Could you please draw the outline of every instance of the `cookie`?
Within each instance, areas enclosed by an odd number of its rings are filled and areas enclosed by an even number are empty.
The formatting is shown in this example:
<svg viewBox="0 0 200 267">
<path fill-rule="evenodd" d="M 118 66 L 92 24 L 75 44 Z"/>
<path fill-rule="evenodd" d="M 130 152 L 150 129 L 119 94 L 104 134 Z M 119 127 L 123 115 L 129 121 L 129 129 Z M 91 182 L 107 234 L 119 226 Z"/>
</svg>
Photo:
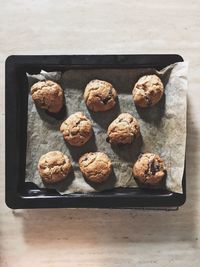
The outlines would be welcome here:
<svg viewBox="0 0 200 267">
<path fill-rule="evenodd" d="M 96 112 L 101 111 L 106 111 L 112 109 L 115 105 L 116 103 L 117 93 L 113 86 L 108 82 L 100 80 L 91 80 L 87 85 L 85 89 L 84 95 L 84 99 L 87 106 L 90 110 Z"/>
<path fill-rule="evenodd" d="M 159 102 L 164 92 L 164 87 L 162 82 L 160 78 L 156 75 L 147 75 L 140 78 L 135 85 L 133 91 L 132 90 L 133 98 L 135 105 L 143 108 L 152 106 Z"/>
<path fill-rule="evenodd" d="M 126 113 L 122 113 L 110 124 L 108 128 L 107 133 L 108 136 L 106 140 L 110 143 L 113 144 L 131 144 L 135 138 L 139 137 L 140 135 L 140 129 L 138 121 L 132 116 L 130 114 Z"/>
<path fill-rule="evenodd" d="M 107 180 L 110 174 L 112 169 L 112 165 L 111 161 L 105 153 L 99 152 L 91 152 L 85 154 L 80 157 L 79 162 L 80 169 L 85 179 L 91 182 L 97 183 L 101 183 Z"/>
<path fill-rule="evenodd" d="M 62 88 L 56 83 L 52 81 L 48 80 L 46 81 L 40 81 L 34 84 L 31 88 L 31 92 L 32 98 L 37 106 L 43 109 L 47 110 L 52 113 L 58 113 L 61 109 L 63 107 L 64 101 L 64 96 Z"/>
<path fill-rule="evenodd" d="M 61 133 L 62 133 L 65 140 L 70 144 L 74 146 L 81 146 L 85 144 L 91 137 L 93 133 L 91 121 L 81 112 L 76 112 L 68 117 L 62 124 L 60 128 Z"/>
<path fill-rule="evenodd" d="M 50 151 L 42 156 L 39 160 L 38 166 L 38 170 L 41 177 L 44 182 L 50 184 L 56 183 L 61 181 L 65 179 L 68 175 L 72 167 L 71 163 L 68 157 L 61 152 L 59 151 Z"/>
<path fill-rule="evenodd" d="M 133 175 L 140 183 L 148 185 L 154 185 L 158 184 L 162 180 L 166 173 L 166 170 L 163 159 L 160 158 L 160 156 L 152 153 L 144 153 L 146 154 L 141 154 L 137 161 L 136 162 L 133 167 Z"/>
</svg>

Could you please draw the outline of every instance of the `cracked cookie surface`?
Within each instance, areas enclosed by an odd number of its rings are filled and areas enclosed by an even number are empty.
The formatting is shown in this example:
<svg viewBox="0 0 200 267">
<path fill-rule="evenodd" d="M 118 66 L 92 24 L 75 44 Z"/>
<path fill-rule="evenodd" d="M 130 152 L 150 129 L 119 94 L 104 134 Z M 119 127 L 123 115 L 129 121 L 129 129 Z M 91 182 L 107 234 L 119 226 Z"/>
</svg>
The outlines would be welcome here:
<svg viewBox="0 0 200 267">
<path fill-rule="evenodd" d="M 112 165 L 111 161 L 108 156 L 104 153 L 100 152 L 89 152 L 91 153 L 87 153 L 81 156 L 79 160 L 79 166 L 82 173 L 86 180 L 96 183 L 101 183 L 107 180 L 110 174 L 112 169 Z"/>
<path fill-rule="evenodd" d="M 138 121 L 131 115 L 128 113 L 121 113 L 109 126 L 107 132 L 108 138 L 107 136 L 107 141 L 112 144 L 131 144 L 135 138 L 137 138 L 140 134 L 140 129 Z"/>
<path fill-rule="evenodd" d="M 60 130 L 63 135 L 64 139 L 69 143 L 74 146 L 81 146 L 85 144 L 91 137 L 93 133 L 91 121 L 81 112 L 76 112 L 68 117 L 61 125 Z"/>
<path fill-rule="evenodd" d="M 156 75 L 147 75 L 140 78 L 135 85 L 133 91 L 132 90 L 133 98 L 133 99 L 136 105 L 143 108 L 152 106 L 159 102 L 164 92 L 164 87 L 162 82 L 160 78 Z"/>
<path fill-rule="evenodd" d="M 166 173 L 166 170 L 163 159 L 158 155 L 151 153 L 143 153 L 145 154 L 141 154 L 136 162 L 133 167 L 133 176 L 137 179 L 143 184 L 154 185 L 158 183 L 162 180 Z"/>
<path fill-rule="evenodd" d="M 112 109 L 115 105 L 116 103 L 117 93 L 113 86 L 108 82 L 95 79 L 97 80 L 93 80 L 88 83 L 85 89 L 84 95 L 84 99 L 86 104 L 89 109 L 95 112 L 102 111 L 106 111 Z"/>
<path fill-rule="evenodd" d="M 43 181 L 50 184 L 54 183 L 59 182 L 65 179 L 69 173 L 72 167 L 71 162 L 68 157 L 61 152 L 59 151 L 50 151 L 42 156 L 39 160 L 38 166 L 38 170 L 41 177 Z"/>
<path fill-rule="evenodd" d="M 47 110 L 52 113 L 56 113 L 60 111 L 63 106 L 64 102 L 64 96 L 63 91 L 59 84 L 49 80 L 45 81 L 40 81 L 34 84 L 31 88 L 31 92 L 32 98 L 37 106 L 43 109 Z"/>
</svg>

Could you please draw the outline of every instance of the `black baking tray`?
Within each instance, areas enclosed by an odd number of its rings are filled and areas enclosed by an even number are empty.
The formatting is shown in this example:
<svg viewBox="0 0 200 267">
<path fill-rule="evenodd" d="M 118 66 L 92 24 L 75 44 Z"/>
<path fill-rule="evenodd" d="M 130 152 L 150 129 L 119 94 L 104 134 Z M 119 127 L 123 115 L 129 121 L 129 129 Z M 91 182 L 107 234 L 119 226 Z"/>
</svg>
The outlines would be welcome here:
<svg viewBox="0 0 200 267">
<path fill-rule="evenodd" d="M 178 207 L 184 204 L 186 197 L 186 184 L 185 169 L 183 176 L 183 194 L 172 193 L 166 190 L 156 190 L 133 188 L 125 188 L 113 189 L 108 191 L 95 193 L 76 193 L 65 195 L 61 195 L 52 189 L 41 189 L 32 183 L 25 182 L 26 149 L 27 127 L 28 87 L 28 81 L 25 73 L 39 73 L 42 69 L 48 71 L 53 71 L 70 69 L 115 68 L 155 68 L 159 70 L 170 64 L 183 61 L 181 56 L 173 54 L 168 54 L 146 55 L 142 55 L 36 55 L 17 55 L 9 56 L 6 61 L 6 143 L 6 180 L 5 185 L 7 206 L 13 209 L 34 208 L 136 208 L 153 207 L 162 208 Z"/>
</svg>

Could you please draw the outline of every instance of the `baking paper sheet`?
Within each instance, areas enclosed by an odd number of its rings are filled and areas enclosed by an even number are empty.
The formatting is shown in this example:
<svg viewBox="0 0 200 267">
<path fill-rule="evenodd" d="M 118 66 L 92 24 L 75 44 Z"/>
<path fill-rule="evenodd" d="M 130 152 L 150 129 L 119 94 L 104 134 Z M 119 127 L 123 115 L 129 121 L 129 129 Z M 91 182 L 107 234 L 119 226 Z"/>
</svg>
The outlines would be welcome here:
<svg viewBox="0 0 200 267">
<path fill-rule="evenodd" d="M 186 135 L 186 100 L 187 78 L 187 63 L 181 62 L 169 66 L 159 72 L 153 69 L 88 69 L 78 70 L 70 69 L 64 72 L 52 72 L 48 73 L 42 70 L 40 74 L 32 75 L 27 74 L 29 82 L 29 87 L 39 80 L 49 79 L 58 82 L 64 90 L 66 109 L 57 116 L 53 116 L 45 111 L 36 107 L 29 92 L 28 108 L 27 145 L 26 168 L 26 174 L 25 181 L 34 183 L 41 188 L 45 187 L 37 170 L 37 166 L 40 156 L 52 150 L 59 150 L 68 155 L 72 162 L 73 170 L 68 178 L 59 184 L 55 185 L 56 190 L 62 194 L 77 192 L 89 192 L 106 190 L 116 187 L 138 187 L 132 175 L 132 168 L 133 164 L 141 152 L 147 152 L 158 153 L 165 161 L 167 167 L 166 188 L 173 192 L 182 193 L 182 181 L 184 166 Z M 94 113 L 89 111 L 86 106 L 83 99 L 83 92 L 86 85 L 91 79 L 99 79 L 107 81 L 113 84 L 118 93 L 118 102 L 115 108 L 109 111 L 100 113 Z M 100 185 L 89 185 L 83 177 L 79 169 L 78 162 L 79 157 L 83 154 L 92 151 L 101 151 L 106 153 L 112 161 L 113 167 L 113 172 L 108 181 Z M 142 139 L 138 140 L 131 145 L 111 147 L 106 141 L 106 132 L 109 125 L 121 112 L 127 112 L 136 117 L 140 124 L 141 129 Z M 164 83 L 165 89 L 165 93 L 162 99 L 156 106 L 146 109 L 135 108 L 132 98 L 132 89 L 137 79 L 143 75 L 157 73 Z M 65 142 L 59 130 L 62 121 L 72 114 L 78 111 L 82 111 L 86 116 L 92 120 L 95 134 L 91 140 L 82 147 L 72 147 Z"/>
</svg>

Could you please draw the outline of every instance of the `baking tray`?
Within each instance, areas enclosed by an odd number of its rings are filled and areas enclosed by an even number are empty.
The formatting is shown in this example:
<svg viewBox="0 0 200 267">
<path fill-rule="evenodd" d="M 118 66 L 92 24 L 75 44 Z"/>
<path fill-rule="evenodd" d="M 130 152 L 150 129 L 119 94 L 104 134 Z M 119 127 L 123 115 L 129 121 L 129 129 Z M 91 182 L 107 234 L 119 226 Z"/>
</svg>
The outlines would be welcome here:
<svg viewBox="0 0 200 267">
<path fill-rule="evenodd" d="M 19 55 L 9 56 L 6 61 L 6 127 L 6 182 L 5 180 L 6 202 L 7 206 L 13 209 L 34 208 L 138 208 L 153 207 L 162 208 L 178 207 L 184 204 L 186 197 L 186 184 L 185 169 L 183 176 L 183 194 L 172 193 L 165 190 L 155 190 L 135 188 L 121 188 L 113 189 L 108 191 L 91 193 L 77 193 L 61 195 L 52 189 L 41 189 L 32 183 L 25 182 L 26 150 L 27 129 L 28 95 L 28 81 L 26 76 L 26 72 L 31 74 L 38 73 L 42 70 L 49 71 L 64 71 L 67 69 L 118 68 L 155 68 L 159 70 L 173 63 L 184 61 L 181 56 L 173 54 L 158 54 L 156 55 L 36 55 Z"/>
</svg>

